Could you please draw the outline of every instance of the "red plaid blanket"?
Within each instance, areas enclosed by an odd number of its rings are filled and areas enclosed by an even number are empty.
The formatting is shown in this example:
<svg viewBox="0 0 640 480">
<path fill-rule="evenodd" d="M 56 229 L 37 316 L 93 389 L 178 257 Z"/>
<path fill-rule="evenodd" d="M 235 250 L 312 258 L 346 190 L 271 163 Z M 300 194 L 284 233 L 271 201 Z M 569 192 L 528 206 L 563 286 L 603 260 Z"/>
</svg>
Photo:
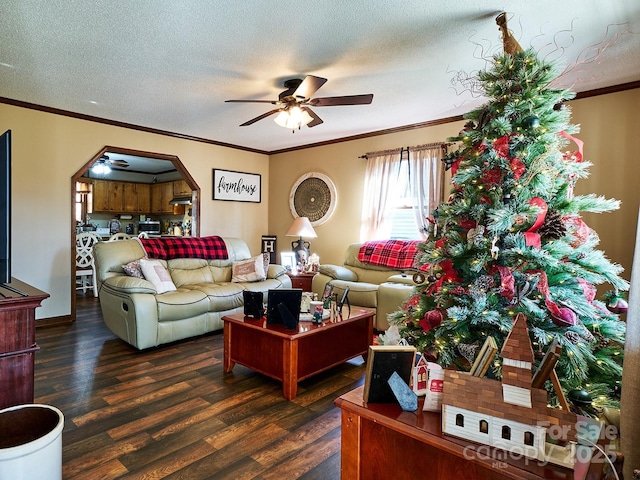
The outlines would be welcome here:
<svg viewBox="0 0 640 480">
<path fill-rule="evenodd" d="M 205 237 L 165 237 L 140 239 L 148 257 L 152 258 L 168 260 L 178 258 L 224 259 L 228 259 L 228 253 L 226 245 L 223 239 L 218 236 L 209 236 Z"/>
<path fill-rule="evenodd" d="M 364 263 L 378 265 L 400 270 L 404 269 L 415 268 L 414 263 L 415 258 L 418 252 L 417 245 L 421 242 L 417 241 L 397 240 L 390 240 L 386 241 L 377 241 L 365 242 L 360 248 L 358 255 L 358 260 Z"/>
</svg>

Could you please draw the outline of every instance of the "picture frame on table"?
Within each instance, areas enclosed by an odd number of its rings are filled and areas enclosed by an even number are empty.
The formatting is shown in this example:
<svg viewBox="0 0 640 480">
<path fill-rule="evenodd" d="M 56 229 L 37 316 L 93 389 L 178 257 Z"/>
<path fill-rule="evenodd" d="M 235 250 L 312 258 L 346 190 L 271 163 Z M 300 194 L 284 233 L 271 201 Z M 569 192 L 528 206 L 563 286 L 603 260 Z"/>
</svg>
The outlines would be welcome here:
<svg viewBox="0 0 640 480">
<path fill-rule="evenodd" d="M 291 251 L 292 252 L 281 252 L 281 265 L 288 271 L 294 273 L 296 272 L 296 268 L 297 266 L 295 253 Z"/>
<path fill-rule="evenodd" d="M 395 371 L 407 385 L 410 385 L 412 373 L 415 362 L 416 348 L 412 346 L 396 345 L 371 345 L 369 349 L 367 360 L 365 378 L 363 398 L 365 403 L 394 403 L 397 401 L 392 389 L 388 382 Z"/>
<path fill-rule="evenodd" d="M 329 298 L 330 298 L 333 293 L 333 285 L 329 282 L 327 282 L 324 289 L 321 300 L 323 300 L 323 301 Z"/>
</svg>

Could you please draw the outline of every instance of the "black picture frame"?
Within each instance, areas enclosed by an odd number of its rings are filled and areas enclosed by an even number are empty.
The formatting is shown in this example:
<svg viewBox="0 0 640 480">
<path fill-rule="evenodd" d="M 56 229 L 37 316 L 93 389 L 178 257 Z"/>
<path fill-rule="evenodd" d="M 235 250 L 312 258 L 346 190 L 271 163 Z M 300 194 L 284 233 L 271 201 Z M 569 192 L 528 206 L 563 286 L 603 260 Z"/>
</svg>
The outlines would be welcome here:
<svg viewBox="0 0 640 480">
<path fill-rule="evenodd" d="M 261 203 L 261 175 L 251 173 L 229 170 L 213 169 L 212 178 L 212 182 L 213 200 L 233 201 L 246 202 Z"/>
<path fill-rule="evenodd" d="M 396 345 L 371 345 L 369 349 L 367 361 L 366 370 L 363 399 L 365 403 L 393 403 L 397 402 L 396 398 L 388 382 L 394 372 L 397 372 L 401 379 L 409 386 L 415 361 L 416 348 L 412 346 Z"/>
<path fill-rule="evenodd" d="M 300 313 L 300 309 L 302 297 L 302 289 L 273 289 L 267 291 L 267 324 L 282 324 L 287 329 L 293 330 L 298 328 Z"/>
<path fill-rule="evenodd" d="M 263 305 L 264 299 L 263 292 L 256 292 L 245 290 L 243 291 L 244 311 L 244 316 L 256 319 L 261 319 L 264 314 L 264 309 Z"/>
</svg>

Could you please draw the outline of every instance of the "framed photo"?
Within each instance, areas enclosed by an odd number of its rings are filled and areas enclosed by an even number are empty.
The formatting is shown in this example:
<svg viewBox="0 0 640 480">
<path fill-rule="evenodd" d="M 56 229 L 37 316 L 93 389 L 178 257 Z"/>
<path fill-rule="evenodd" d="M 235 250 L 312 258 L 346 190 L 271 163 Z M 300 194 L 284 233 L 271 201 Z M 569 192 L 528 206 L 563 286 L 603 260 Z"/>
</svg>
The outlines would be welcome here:
<svg viewBox="0 0 640 480">
<path fill-rule="evenodd" d="M 483 377 L 488 370 L 498 350 L 494 337 L 488 336 L 484 343 L 471 368 L 470 373 L 473 376 Z"/>
<path fill-rule="evenodd" d="M 296 263 L 296 257 L 294 252 L 281 252 L 281 265 L 287 269 L 287 271 L 294 272 L 296 271 L 297 264 Z"/>
<path fill-rule="evenodd" d="M 261 175 L 227 170 L 213 169 L 213 200 L 219 200 L 249 202 L 261 203 Z"/>
<path fill-rule="evenodd" d="M 401 378 L 409 387 L 411 383 L 411 378 L 415 360 L 416 348 L 412 346 L 392 345 L 375 345 L 369 347 L 369 351 L 367 360 L 364 390 L 364 403 L 395 403 L 397 400 L 388 382 L 395 371 Z"/>
<path fill-rule="evenodd" d="M 328 299 L 332 295 L 333 291 L 333 285 L 329 282 L 327 282 L 325 286 L 324 291 L 322 295 L 322 300 Z"/>
</svg>

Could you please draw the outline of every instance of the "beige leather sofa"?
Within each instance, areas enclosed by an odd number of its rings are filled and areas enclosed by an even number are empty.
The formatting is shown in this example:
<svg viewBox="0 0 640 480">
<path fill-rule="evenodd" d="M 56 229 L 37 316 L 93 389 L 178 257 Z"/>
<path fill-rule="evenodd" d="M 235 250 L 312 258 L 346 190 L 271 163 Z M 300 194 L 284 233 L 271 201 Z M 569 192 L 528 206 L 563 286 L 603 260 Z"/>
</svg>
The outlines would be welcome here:
<svg viewBox="0 0 640 480">
<path fill-rule="evenodd" d="M 111 242 L 100 242 L 94 246 L 94 254 L 100 301 L 104 322 L 111 331 L 123 340 L 140 350 L 222 329 L 223 325 L 221 318 L 230 313 L 243 312 L 243 290 L 266 292 L 270 289 L 291 288 L 291 281 L 281 265 L 269 265 L 266 279 L 262 281 L 232 283 L 232 262 L 252 258 L 246 242 L 236 238 L 223 238 L 228 252 L 228 260 L 208 260 L 192 258 L 179 258 L 160 262 L 166 267 L 177 290 L 158 294 L 152 283 L 144 279 L 128 276 L 121 267 L 145 256 L 145 251 L 137 239 Z"/>
<path fill-rule="evenodd" d="M 415 285 L 412 277 L 415 270 L 400 271 L 381 266 L 364 263 L 358 260 L 358 253 L 362 244 L 358 243 L 349 246 L 345 253 L 344 260 L 341 266 L 328 264 L 320 265 L 318 274 L 313 278 L 312 289 L 320 298 L 327 283 L 331 283 L 339 298 L 347 286 L 349 287 L 348 297 L 353 310 L 353 306 L 368 308 L 376 311 L 374 326 L 375 330 L 382 331 L 388 329 L 387 315 L 399 310 L 405 300 L 411 296 Z"/>
</svg>

